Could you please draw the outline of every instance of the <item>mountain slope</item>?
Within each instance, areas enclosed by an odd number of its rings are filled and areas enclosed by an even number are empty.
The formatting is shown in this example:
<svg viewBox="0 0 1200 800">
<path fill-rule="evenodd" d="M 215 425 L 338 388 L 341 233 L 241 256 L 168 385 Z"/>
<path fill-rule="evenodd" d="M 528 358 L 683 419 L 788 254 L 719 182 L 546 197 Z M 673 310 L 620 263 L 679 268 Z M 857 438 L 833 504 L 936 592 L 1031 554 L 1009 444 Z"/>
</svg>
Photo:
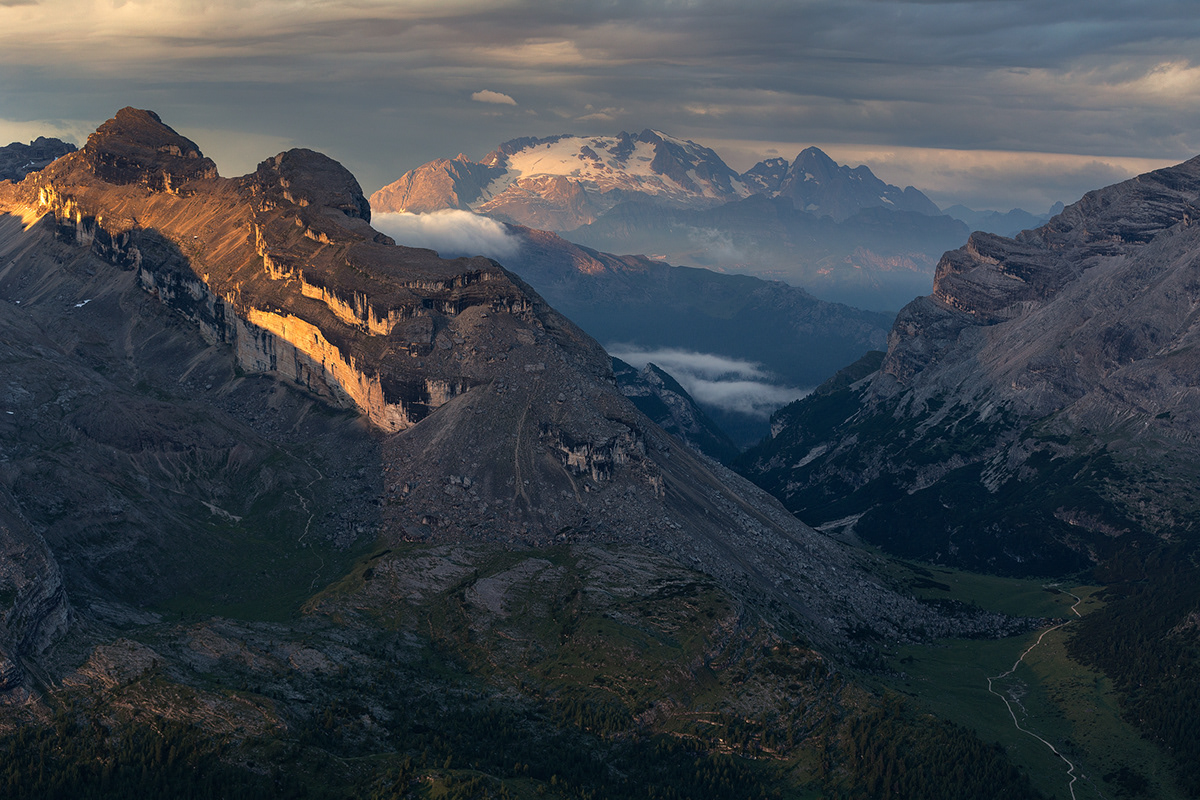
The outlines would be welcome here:
<svg viewBox="0 0 1200 800">
<path fill-rule="evenodd" d="M 690 456 L 641 415 L 615 387 L 608 355 L 510 273 L 486 259 L 440 260 L 431 252 L 398 247 L 368 226 L 369 210 L 351 175 L 324 156 L 303 150 L 279 154 L 242 179 L 222 179 L 192 144 L 148 113 L 126 109 L 100 128 L 82 149 L 12 189 L 7 203 L 26 218 L 44 220 L 23 231 L 12 227 L 8 295 L 22 312 L 104 309 L 80 284 L 62 289 L 37 272 L 46 262 L 28 259 L 53 236 L 83 247 L 121 269 L 122 286 L 141 287 L 194 326 L 209 344 L 230 346 L 242 371 L 275 375 L 329 403 L 359 412 L 378 430 L 376 471 L 364 480 L 378 495 L 378 529 L 389 539 L 548 543 L 567 541 L 639 543 L 706 569 L 726 584 L 791 609 L 811 637 L 840 648 L 845 627 L 867 625 L 899 635 L 907 614 L 929 614 L 884 590 L 851 589 L 835 570 L 856 570 L 860 556 L 795 523 L 773 502 L 733 475 Z M 55 504 L 47 502 L 37 519 L 82 574 L 75 579 L 101 592 L 105 577 L 87 572 L 89 545 L 57 521 Z M 99 442 L 118 435 L 135 451 L 146 434 L 96 417 L 115 413 L 107 402 L 73 411 L 74 426 Z M 233 520 L 254 505 L 246 496 L 235 511 L 213 494 L 212 504 Z M 36 494 L 18 495 L 19 503 L 36 508 Z M 135 523 L 116 538 L 145 535 Z M 230 434 L 214 434 L 217 454 Z M 880 597 L 899 614 L 878 611 Z"/>
<path fill-rule="evenodd" d="M 861 792 L 885 772 L 898 792 L 945 753 L 971 766 L 939 782 L 930 796 L 1028 796 L 1028 784 L 993 746 L 851 683 L 831 659 L 874 661 L 880 644 L 956 632 L 991 635 L 1028 629 L 1029 622 L 917 602 L 871 576 L 874 558 L 810 531 L 759 490 L 668 437 L 617 390 L 608 355 L 513 275 L 486 259 L 449 260 L 393 244 L 369 226 L 367 205 L 350 173 L 316 152 L 287 151 L 240 179 L 222 179 L 194 145 L 148 112 L 123 108 L 77 151 L 16 186 L 0 186 L 0 355 L 5 362 L 0 547 L 4 689 L 0 735 L 6 791 L 16 795 L 203 791 L 346 797 L 424 789 L 489 794 L 742 797 L 772 790 Z M 904 750 L 859 752 L 865 731 L 886 731 Z"/>
<path fill-rule="evenodd" d="M 729 463 L 739 452 L 739 447 L 708 416 L 680 384 L 670 375 L 651 362 L 639 370 L 615 357 L 613 361 L 614 376 L 623 394 L 630 399 L 639 410 L 666 431 L 698 451 L 722 463 Z"/>
<path fill-rule="evenodd" d="M 906 555 L 989 570 L 1029 573 L 1061 572 L 1127 553 L 1148 552 L 1163 542 L 1192 541 L 1200 509 L 1190 488 L 1200 469 L 1200 453 L 1195 444 L 1200 375 L 1195 346 L 1200 286 L 1195 275 L 1200 236 L 1193 222 L 1200 201 L 1200 159 L 1090 193 L 1043 226 L 1010 239 L 976 232 L 964 248 L 947 253 L 939 264 L 933 293 L 904 307 L 891 331 L 888 351 L 878 370 L 856 382 L 842 381 L 780 412 L 775 422 L 781 433 L 747 457 L 743 468 L 809 522 L 851 527 L 859 536 Z"/>
</svg>

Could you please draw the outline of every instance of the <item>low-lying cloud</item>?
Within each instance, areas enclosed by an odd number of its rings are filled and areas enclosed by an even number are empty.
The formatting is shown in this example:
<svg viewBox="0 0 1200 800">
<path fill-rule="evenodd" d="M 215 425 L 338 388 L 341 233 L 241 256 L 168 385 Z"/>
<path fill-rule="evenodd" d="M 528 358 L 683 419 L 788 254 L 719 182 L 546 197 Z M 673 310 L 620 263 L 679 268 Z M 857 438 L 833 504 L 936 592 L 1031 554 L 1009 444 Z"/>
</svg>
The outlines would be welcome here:
<svg viewBox="0 0 1200 800">
<path fill-rule="evenodd" d="M 670 348 L 648 349 L 626 344 L 614 344 L 607 347 L 610 354 L 640 369 L 652 362 L 675 378 L 697 402 L 727 411 L 766 419 L 777 409 L 808 394 L 810 390 L 790 387 L 773 382 L 771 374 L 756 363 L 710 353 L 703 353 Z"/>
<path fill-rule="evenodd" d="M 444 257 L 483 255 L 498 260 L 514 257 L 520 249 L 520 239 L 509 231 L 505 225 L 492 219 L 461 210 L 442 210 L 436 212 L 421 214 L 402 212 L 372 214 L 372 226 L 394 238 L 399 245 L 432 249 Z"/>
</svg>

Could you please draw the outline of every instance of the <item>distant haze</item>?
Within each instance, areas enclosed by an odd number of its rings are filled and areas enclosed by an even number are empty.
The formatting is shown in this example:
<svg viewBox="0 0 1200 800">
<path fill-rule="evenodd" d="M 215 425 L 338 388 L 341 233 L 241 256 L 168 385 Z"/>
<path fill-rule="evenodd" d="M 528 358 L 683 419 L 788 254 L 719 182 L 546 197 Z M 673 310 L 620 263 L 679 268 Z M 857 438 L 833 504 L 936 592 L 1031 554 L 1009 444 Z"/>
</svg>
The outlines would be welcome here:
<svg viewBox="0 0 1200 800">
<path fill-rule="evenodd" d="M 72 0 L 0 0 L 0 142 L 57 134 L 78 142 L 123 105 L 155 109 L 171 125 L 193 137 L 225 175 L 240 175 L 287 146 L 311 147 L 340 160 L 356 174 L 368 194 L 422 163 L 462 152 L 476 160 L 508 138 L 566 133 L 607 134 L 650 127 L 713 147 L 740 170 L 769 155 L 793 159 L 805 145 L 816 144 L 842 163 L 865 163 L 886 182 L 923 189 L 937 204 L 1043 212 L 1056 200 L 1071 202 L 1088 189 L 1200 153 L 1200 15 L 1185 1 L 1097 2 L 842 0 L 746 4 L 729 0 L 555 4 L 530 0 L 352 0 L 119 0 L 95 3 Z"/>
</svg>

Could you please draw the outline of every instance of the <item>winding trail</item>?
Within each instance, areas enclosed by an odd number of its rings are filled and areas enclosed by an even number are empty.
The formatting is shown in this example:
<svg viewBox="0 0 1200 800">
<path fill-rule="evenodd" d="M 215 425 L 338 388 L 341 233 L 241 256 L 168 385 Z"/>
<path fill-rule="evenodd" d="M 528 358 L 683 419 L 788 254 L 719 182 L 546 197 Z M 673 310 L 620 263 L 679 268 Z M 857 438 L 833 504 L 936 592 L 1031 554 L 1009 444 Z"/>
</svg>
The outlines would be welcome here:
<svg viewBox="0 0 1200 800">
<path fill-rule="evenodd" d="M 1007 697 L 993 689 L 993 682 L 1007 677 L 1013 674 L 1029 653 L 1039 646 L 1046 635 L 1070 624 L 1073 620 L 1068 620 L 1043 631 L 1035 643 L 1025 650 L 1009 670 L 996 676 L 987 678 L 988 691 L 1002 700 L 1007 708 L 1015 726 L 1018 730 L 1032 737 L 1045 745 L 1052 753 L 1063 761 L 1068 767 L 1067 774 L 1070 778 L 1068 789 L 1072 800 L 1076 800 L 1074 784 L 1079 778 L 1075 774 L 1076 766 L 1060 752 L 1048 741 L 1037 734 L 1021 726 Z M 1082 616 L 1076 608 L 1083 599 L 1071 592 L 1065 592 L 1075 598 L 1075 603 L 1071 606 L 1071 610 L 1078 618 Z"/>
<path fill-rule="evenodd" d="M 301 544 L 310 531 L 311 525 L 315 515 L 310 509 L 307 501 L 299 489 L 294 489 L 293 492 L 297 497 L 305 513 L 309 515 L 303 532 L 296 542 Z M 300 459 L 311 469 L 317 474 L 317 477 L 304 486 L 305 493 L 318 481 L 324 479 L 323 473 L 306 459 Z"/>
<path fill-rule="evenodd" d="M 304 530 L 298 539 L 297 544 L 302 546 L 305 539 L 310 531 L 315 514 L 309 507 L 307 500 L 299 489 L 293 490 L 305 513 L 309 515 Z M 318 481 L 325 478 L 324 474 L 310 462 L 306 459 L 300 458 L 304 463 L 316 473 L 317 477 L 304 486 L 305 493 Z M 323 556 L 318 555 L 321 562 L 315 572 L 309 588 L 310 592 L 315 588 L 325 564 Z"/>
</svg>

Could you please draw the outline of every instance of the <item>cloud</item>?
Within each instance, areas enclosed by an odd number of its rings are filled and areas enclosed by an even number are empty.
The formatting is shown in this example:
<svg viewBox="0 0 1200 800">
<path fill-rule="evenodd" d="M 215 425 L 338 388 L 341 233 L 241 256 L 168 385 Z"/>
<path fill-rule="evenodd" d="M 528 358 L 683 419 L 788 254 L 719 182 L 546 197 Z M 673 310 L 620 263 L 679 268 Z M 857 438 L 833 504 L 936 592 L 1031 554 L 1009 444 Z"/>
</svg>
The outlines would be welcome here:
<svg viewBox="0 0 1200 800">
<path fill-rule="evenodd" d="M 517 106 L 516 101 L 508 95 L 490 90 L 482 90 L 472 93 L 471 98 L 472 100 L 485 103 Z"/>
<path fill-rule="evenodd" d="M 586 4 L 471 0 L 179 0 L 42 0 L 32 5 L 0 0 L 0 107 L 9 119 L 105 119 L 125 104 L 154 109 L 180 131 L 196 126 L 291 139 L 346 162 L 369 192 L 427 161 L 463 152 L 480 157 L 507 139 L 568 133 L 612 135 L 619 124 L 635 131 L 649 126 L 694 141 L 782 142 L 956 152 L 1067 153 L 1114 165 L 1116 156 L 1179 161 L 1200 152 L 1200 17 L 1186 0 L 1130 4 L 1127 0 L 1069 0 L 1039 4 L 1021 0 L 813 0 L 756 4 L 752 14 L 738 0 L 629 0 Z M 1040 204 L 1059 189 L 1035 169 L 1008 183 L 988 181 L 967 205 L 1004 208 Z M 882 176 L 894 184 L 937 188 L 928 162 L 912 162 L 905 178 Z M 934 198 L 943 203 L 968 199 L 976 172 L 959 173 L 957 195 Z M 496 113 L 461 101 L 473 96 Z"/>
<path fill-rule="evenodd" d="M 734 244 L 730 235 L 717 229 L 682 226 L 686 231 L 688 240 L 703 250 L 706 258 L 713 263 L 729 264 L 734 263 L 744 263 L 750 260 L 746 254 Z"/>
<path fill-rule="evenodd" d="M 520 247 L 520 240 L 500 222 L 465 211 L 457 210 L 444 210 L 425 214 L 414 214 L 405 212 L 372 214 L 372 223 L 375 228 L 391 236 L 399 245 L 432 249 L 444 257 L 483 255 L 498 260 L 503 260 L 516 255 Z"/>
<path fill-rule="evenodd" d="M 664 348 L 650 350 L 627 344 L 612 344 L 607 347 L 610 354 L 640 369 L 648 363 L 653 363 L 674 377 L 698 403 L 729 411 L 765 419 L 777 409 L 808 394 L 809 390 L 789 387 L 773 382 L 772 377 L 760 364 L 715 354 Z"/>
<path fill-rule="evenodd" d="M 590 104 L 589 104 L 585 106 L 584 110 L 590 113 L 577 117 L 577 121 L 597 121 L 612 122 L 619 116 L 626 114 L 625 108 L 609 107 L 597 110 Z"/>
</svg>

